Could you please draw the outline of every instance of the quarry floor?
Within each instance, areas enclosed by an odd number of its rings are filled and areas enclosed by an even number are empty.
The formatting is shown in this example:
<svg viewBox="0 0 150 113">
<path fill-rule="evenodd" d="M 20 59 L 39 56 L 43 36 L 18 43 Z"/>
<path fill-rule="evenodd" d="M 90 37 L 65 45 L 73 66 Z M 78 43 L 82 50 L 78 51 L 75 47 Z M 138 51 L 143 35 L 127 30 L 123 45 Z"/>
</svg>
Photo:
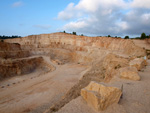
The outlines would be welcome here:
<svg viewBox="0 0 150 113">
<path fill-rule="evenodd" d="M 21 76 L 17 76 L 0 82 L 0 113 L 29 113 L 27 112 L 36 113 L 42 113 L 45 111 L 56 102 L 61 99 L 62 99 L 64 94 L 75 84 L 86 71 L 89 68 L 86 66 L 81 64 L 69 63 L 62 65 L 58 65 L 50 61 L 49 57 L 45 56 L 43 56 L 44 60 L 48 63 L 52 65 L 56 68 L 54 71 L 48 73 L 38 74 L 42 72 L 39 70 L 37 70 L 33 73 Z M 150 104 L 150 60 L 148 60 L 148 66 L 147 66 L 139 72 L 141 79 L 140 81 L 134 81 L 122 79 L 115 77 L 111 80 L 109 84 L 113 86 L 120 87 L 121 87 L 123 83 L 123 98 L 120 100 L 119 104 L 114 104 L 110 106 L 104 111 L 99 112 L 95 111 L 92 107 L 88 106 L 81 96 L 71 101 L 59 110 L 57 113 L 150 113 L 150 108 L 149 110 Z M 6 87 L 1 87 L 4 86 Z"/>
<path fill-rule="evenodd" d="M 51 62 L 49 57 L 43 56 L 44 60 L 48 63 L 52 65 L 56 68 L 54 71 L 47 73 L 39 74 L 41 70 L 37 70 L 33 73 L 21 76 L 17 76 L 0 82 L 0 113 L 22 113 L 34 111 L 34 109 L 36 109 L 41 106 L 54 104 L 57 100 L 61 99 L 66 92 L 78 81 L 84 72 L 88 67 L 80 64 L 70 63 L 62 65 L 57 65 L 52 62 Z"/>
<path fill-rule="evenodd" d="M 139 72 L 141 79 L 140 81 L 133 81 L 129 80 L 121 79 L 117 77 L 114 77 L 109 84 L 113 86 L 120 87 L 121 87 L 123 83 L 123 97 L 120 101 L 119 104 L 114 104 L 108 107 L 106 110 L 98 112 L 93 109 L 92 107 L 88 106 L 86 102 L 85 102 L 81 96 L 71 101 L 58 111 L 57 113 L 150 113 L 150 60 L 148 60 L 148 66 L 147 66 Z"/>
</svg>

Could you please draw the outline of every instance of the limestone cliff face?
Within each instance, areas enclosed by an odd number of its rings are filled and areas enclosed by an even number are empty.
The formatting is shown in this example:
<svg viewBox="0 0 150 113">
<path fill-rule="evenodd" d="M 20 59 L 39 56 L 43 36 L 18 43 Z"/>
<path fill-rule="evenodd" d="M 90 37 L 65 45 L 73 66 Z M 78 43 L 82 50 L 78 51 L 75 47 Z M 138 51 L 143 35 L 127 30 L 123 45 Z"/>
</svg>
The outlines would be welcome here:
<svg viewBox="0 0 150 113">
<path fill-rule="evenodd" d="M 29 56 L 29 51 L 25 50 L 27 51 L 23 51 L 21 48 L 20 44 L 16 43 L 12 43 L 0 42 L 0 58 L 6 58 L 4 59 L 9 58 L 20 58 Z"/>
<path fill-rule="evenodd" d="M 150 50 L 150 39 L 140 40 L 134 39 L 133 41 L 135 45 L 140 47 L 143 48 Z"/>
<path fill-rule="evenodd" d="M 125 54 L 131 56 L 144 56 L 145 54 L 145 50 L 142 48 L 135 45 L 132 40 L 128 40 L 115 38 L 101 37 L 93 37 L 81 36 L 73 35 L 65 33 L 51 33 L 53 34 L 49 34 L 33 35 L 22 38 L 13 39 L 9 39 L 5 40 L 6 42 L 17 43 L 21 44 L 24 49 L 39 48 L 59 48 L 68 50 L 76 52 L 74 51 L 77 51 L 86 52 L 87 54 L 92 56 L 91 53 L 94 53 L 95 49 L 97 51 L 100 51 L 96 53 L 98 54 L 103 50 L 104 50 L 106 54 L 111 51 L 112 52 L 116 52 L 121 54 Z M 84 57 L 86 56 L 77 53 L 76 55 L 79 55 Z M 92 57 L 88 58 L 91 59 L 91 58 Z M 94 54 L 93 56 L 95 56 Z"/>
<path fill-rule="evenodd" d="M 34 57 L 29 57 L 31 52 L 29 52 L 29 49 L 23 50 L 21 45 L 17 43 L 16 43 L 17 41 L 15 43 L 11 42 L 12 43 L 4 42 L 0 42 L 0 80 L 7 78 L 12 76 L 21 75 L 33 72 L 34 70 L 39 69 L 43 71 L 41 72 L 46 72 L 52 70 L 54 70 L 54 67 L 46 63 L 42 57 L 38 57 L 32 56 Z M 16 40 L 18 40 L 19 39 L 14 39 L 14 41 Z"/>
<path fill-rule="evenodd" d="M 17 59 L 13 60 L 3 60 L 3 63 L 1 60 L 0 65 L 0 80 L 10 77 L 18 75 L 21 75 L 30 73 L 36 70 L 37 69 L 43 68 L 41 69 L 44 71 L 54 70 L 53 69 L 53 67 L 48 65 L 46 62 L 45 63 L 42 57 L 36 57 L 34 58 L 26 58 L 15 60 Z"/>
<path fill-rule="evenodd" d="M 4 42 L 0 42 L 0 51 L 16 51 L 21 50 L 20 45 L 21 44 L 15 43 L 9 43 L 9 44 Z"/>
</svg>

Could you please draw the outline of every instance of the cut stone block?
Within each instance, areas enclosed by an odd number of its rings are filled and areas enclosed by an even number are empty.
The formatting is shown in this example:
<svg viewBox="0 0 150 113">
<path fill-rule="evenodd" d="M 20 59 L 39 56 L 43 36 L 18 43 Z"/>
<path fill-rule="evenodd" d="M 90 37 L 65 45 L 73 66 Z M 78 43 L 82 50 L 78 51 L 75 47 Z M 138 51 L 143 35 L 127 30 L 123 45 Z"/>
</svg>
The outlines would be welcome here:
<svg viewBox="0 0 150 113">
<path fill-rule="evenodd" d="M 89 85 L 81 90 L 81 95 L 89 105 L 93 107 L 97 110 L 100 111 L 104 110 L 110 105 L 114 103 L 118 103 L 122 94 L 122 92 L 119 88 L 113 87 L 108 87 L 99 83 L 92 81 L 91 81 Z"/>
</svg>

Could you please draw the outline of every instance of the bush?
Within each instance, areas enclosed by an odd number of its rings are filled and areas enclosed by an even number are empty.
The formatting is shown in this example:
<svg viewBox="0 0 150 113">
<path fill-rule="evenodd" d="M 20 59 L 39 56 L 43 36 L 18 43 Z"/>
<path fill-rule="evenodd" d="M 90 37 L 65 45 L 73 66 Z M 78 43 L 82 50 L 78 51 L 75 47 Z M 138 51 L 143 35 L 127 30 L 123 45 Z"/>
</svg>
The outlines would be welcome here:
<svg viewBox="0 0 150 113">
<path fill-rule="evenodd" d="M 125 39 L 129 39 L 129 36 L 125 36 L 124 40 Z"/>
<path fill-rule="evenodd" d="M 76 35 L 76 32 L 72 32 L 73 35 Z"/>
</svg>

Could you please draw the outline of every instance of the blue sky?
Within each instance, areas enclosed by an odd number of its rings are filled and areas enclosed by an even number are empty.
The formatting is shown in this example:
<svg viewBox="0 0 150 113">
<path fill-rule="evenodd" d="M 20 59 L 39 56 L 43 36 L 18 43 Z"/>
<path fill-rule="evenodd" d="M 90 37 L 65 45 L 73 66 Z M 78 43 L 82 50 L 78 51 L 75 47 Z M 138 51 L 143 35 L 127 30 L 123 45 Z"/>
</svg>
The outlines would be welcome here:
<svg viewBox="0 0 150 113">
<path fill-rule="evenodd" d="M 109 34 L 113 36 L 123 36 L 127 35 L 131 36 L 139 36 L 143 32 L 150 35 L 150 0 L 93 0 L 58 0 L 60 1 L 54 0 L 0 0 L 0 35 L 16 35 L 25 36 L 35 34 L 50 33 L 55 32 L 64 31 L 70 32 L 75 31 L 79 34 L 91 35 L 98 36 L 103 36 Z"/>
<path fill-rule="evenodd" d="M 15 0 L 0 0 L 0 35 L 19 35 L 24 36 L 34 34 L 46 33 L 57 32 L 60 26 L 66 23 L 67 22 L 59 20 L 57 18 L 57 14 L 67 6 L 70 2 L 69 0 L 62 0 L 58 1 L 54 0 L 23 0 L 19 1 Z M 77 1 L 78 0 L 73 1 L 76 3 Z"/>
</svg>

